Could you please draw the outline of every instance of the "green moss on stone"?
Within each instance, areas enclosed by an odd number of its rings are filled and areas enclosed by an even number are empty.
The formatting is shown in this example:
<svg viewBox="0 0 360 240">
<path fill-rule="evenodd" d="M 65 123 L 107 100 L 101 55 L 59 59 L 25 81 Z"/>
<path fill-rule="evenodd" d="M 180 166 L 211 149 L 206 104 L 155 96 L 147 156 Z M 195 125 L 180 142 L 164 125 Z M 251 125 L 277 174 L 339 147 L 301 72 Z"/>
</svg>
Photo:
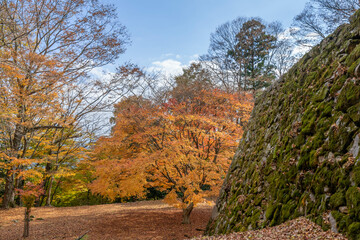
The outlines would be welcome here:
<svg viewBox="0 0 360 240">
<path fill-rule="evenodd" d="M 266 210 L 265 214 L 266 220 L 270 220 L 272 219 L 277 206 L 275 205 L 269 205 Z"/>
<path fill-rule="evenodd" d="M 309 169 L 310 165 L 309 164 L 310 158 L 310 154 L 309 152 L 305 150 L 306 151 L 302 151 L 300 155 L 300 158 L 298 162 L 298 169 L 301 170 L 305 170 Z"/>
<path fill-rule="evenodd" d="M 331 111 L 332 113 L 333 108 L 332 104 L 327 104 L 322 112 L 320 117 L 323 118 L 332 116 L 331 115 Z"/>
<path fill-rule="evenodd" d="M 316 114 L 315 116 L 314 114 L 311 119 L 307 121 L 304 121 L 303 123 L 304 125 L 301 130 L 301 133 L 305 135 L 310 135 L 314 133 L 315 127 L 315 122 L 317 118 Z"/>
<path fill-rule="evenodd" d="M 297 148 L 301 147 L 305 142 L 306 141 L 306 137 L 304 135 L 300 134 L 296 137 L 295 142 L 295 144 Z"/>
<path fill-rule="evenodd" d="M 258 227 L 258 222 L 260 218 L 261 214 L 260 210 L 255 210 L 252 215 L 251 218 L 251 226 L 254 230 L 255 229 Z"/>
<path fill-rule="evenodd" d="M 281 220 L 284 221 L 288 220 L 294 212 L 297 206 L 295 201 L 291 201 L 286 204 L 282 206 L 281 211 Z"/>
<path fill-rule="evenodd" d="M 354 122 L 359 124 L 360 122 L 360 101 L 359 103 L 347 109 L 347 111 L 350 117 Z"/>
<path fill-rule="evenodd" d="M 357 60 L 360 58 L 360 44 L 358 45 L 357 45 L 353 51 L 349 54 L 345 61 L 345 64 L 349 67 Z"/>
<path fill-rule="evenodd" d="M 355 167 L 352 173 L 352 179 L 358 187 L 359 185 L 360 187 L 360 167 L 359 165 Z"/>
<path fill-rule="evenodd" d="M 310 153 L 309 163 L 309 167 L 312 168 L 316 168 L 316 167 L 318 164 L 318 159 L 316 154 L 316 150 L 312 150 Z"/>
<path fill-rule="evenodd" d="M 346 195 L 346 199 L 347 205 L 350 210 L 350 214 L 351 214 L 356 218 L 360 218 L 360 192 L 358 188 L 356 187 L 351 187 L 347 190 Z"/>
<path fill-rule="evenodd" d="M 234 161 L 225 185 L 232 185 L 229 191 L 223 191 L 218 202 L 220 209 L 225 209 L 213 223 L 209 232 L 216 234 L 272 226 L 297 217 L 306 215 L 327 230 L 330 226 L 322 217 L 331 212 L 336 221 L 338 230 L 353 239 L 360 234 L 360 168 L 360 164 L 348 154 L 355 137 L 360 131 L 360 85 L 354 71 L 360 63 L 360 17 L 350 25 L 344 25 L 331 37 L 304 56 L 280 81 L 257 97 L 252 120 L 250 120 L 244 135 L 239 147 L 238 156 Z M 261 218 L 264 212 L 265 221 Z M 339 208 L 346 205 L 347 209 Z M 239 202 L 240 194 L 243 199 Z"/>
<path fill-rule="evenodd" d="M 261 205 L 262 200 L 264 199 L 261 195 L 257 195 L 255 198 L 254 202 L 254 206 L 258 206 Z"/>
<path fill-rule="evenodd" d="M 316 217 L 315 222 L 317 225 L 322 226 L 323 224 L 323 218 L 321 216 L 317 216 L 319 217 Z"/>
<path fill-rule="evenodd" d="M 354 75 L 354 73 L 356 69 L 360 63 L 360 58 L 358 59 L 354 62 L 352 64 L 348 69 L 348 74 L 350 75 Z"/>
<path fill-rule="evenodd" d="M 359 240 L 360 238 L 360 222 L 355 222 L 351 224 L 348 229 L 349 235 L 352 239 L 357 240 Z"/>
<path fill-rule="evenodd" d="M 339 90 L 343 87 L 346 80 L 347 80 L 347 76 L 345 75 L 343 75 L 338 79 L 337 80 L 331 88 L 330 90 L 330 94 L 333 96 L 335 96 Z"/>
<path fill-rule="evenodd" d="M 269 226 L 273 226 L 277 225 L 281 223 L 280 221 L 281 217 L 281 205 L 278 205 L 276 208 L 275 212 L 274 213 L 271 221 L 269 225 Z"/>
<path fill-rule="evenodd" d="M 348 108 L 358 103 L 360 99 L 360 86 L 354 85 L 353 83 L 349 83 L 345 85 L 340 94 L 337 102 L 336 109 L 346 112 Z"/>
<path fill-rule="evenodd" d="M 329 91 L 329 88 L 327 86 L 323 86 L 316 94 L 312 99 L 312 101 L 316 102 L 320 102 L 324 100 L 326 98 Z"/>
<path fill-rule="evenodd" d="M 338 192 L 334 194 L 330 197 L 330 199 L 329 204 L 332 209 L 336 209 L 341 206 L 344 206 L 346 203 L 345 194 L 342 192 Z"/>
</svg>

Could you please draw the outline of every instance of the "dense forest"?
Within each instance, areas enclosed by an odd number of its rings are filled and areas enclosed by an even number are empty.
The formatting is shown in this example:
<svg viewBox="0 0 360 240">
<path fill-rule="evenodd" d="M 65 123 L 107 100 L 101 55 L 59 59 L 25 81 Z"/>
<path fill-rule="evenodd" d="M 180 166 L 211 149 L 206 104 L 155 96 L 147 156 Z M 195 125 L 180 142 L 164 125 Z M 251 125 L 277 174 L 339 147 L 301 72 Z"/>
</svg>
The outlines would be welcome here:
<svg viewBox="0 0 360 240">
<path fill-rule="evenodd" d="M 208 52 L 200 56 L 197 61 L 186 67 L 181 75 L 171 76 L 151 71 L 134 63 L 128 62 L 118 66 L 113 74 L 104 74 L 102 78 L 94 75 L 94 71 L 115 62 L 125 52 L 131 41 L 127 28 L 118 21 L 115 7 L 96 0 L 1 0 L 0 17 L 0 203 L 4 209 L 25 207 L 25 220 L 23 236 L 28 238 L 32 207 L 46 206 L 65 207 L 164 199 L 166 203 L 182 210 L 182 222 L 189 225 L 191 212 L 198 205 L 218 196 L 230 165 L 245 130 L 255 103 L 269 87 L 282 81 L 287 72 L 306 52 L 319 43 L 341 25 L 349 23 L 349 19 L 360 7 L 359 0 L 310 0 L 302 12 L 295 16 L 291 28 L 284 28 L 280 22 L 268 22 L 258 17 L 240 17 L 220 25 L 210 36 Z M 109 111 L 112 115 L 109 125 L 104 115 Z M 310 117 L 307 121 L 316 121 Z"/>
</svg>

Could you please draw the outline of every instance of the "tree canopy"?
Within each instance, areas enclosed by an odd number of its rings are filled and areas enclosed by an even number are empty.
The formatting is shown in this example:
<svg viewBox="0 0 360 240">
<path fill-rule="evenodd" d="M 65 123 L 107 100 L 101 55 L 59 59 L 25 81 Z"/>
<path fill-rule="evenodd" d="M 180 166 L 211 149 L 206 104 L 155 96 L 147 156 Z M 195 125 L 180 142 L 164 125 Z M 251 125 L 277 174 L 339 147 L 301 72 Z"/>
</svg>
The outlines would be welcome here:
<svg viewBox="0 0 360 240">
<path fill-rule="evenodd" d="M 190 74 L 197 65 L 193 66 L 185 70 L 183 75 L 176 78 L 178 84 L 170 93 L 170 97 L 165 103 L 157 104 L 150 100 L 139 97 L 130 97 L 116 105 L 115 116 L 115 125 L 112 130 L 111 136 L 99 139 L 96 145 L 93 158 L 93 164 L 96 178 L 91 185 L 92 191 L 109 197 L 113 199 L 117 197 L 128 197 L 132 195 L 143 196 L 146 188 L 155 188 L 167 193 L 165 201 L 184 210 L 184 222 L 189 223 L 189 215 L 193 207 L 204 200 L 205 196 L 217 194 L 222 181 L 243 130 L 243 126 L 248 120 L 253 104 L 251 94 L 227 93 L 221 90 L 213 88 L 198 90 L 196 95 L 189 94 L 188 89 L 195 82 L 204 82 L 203 72 L 196 72 L 202 76 L 195 77 Z M 187 76 L 191 78 L 186 81 Z"/>
</svg>

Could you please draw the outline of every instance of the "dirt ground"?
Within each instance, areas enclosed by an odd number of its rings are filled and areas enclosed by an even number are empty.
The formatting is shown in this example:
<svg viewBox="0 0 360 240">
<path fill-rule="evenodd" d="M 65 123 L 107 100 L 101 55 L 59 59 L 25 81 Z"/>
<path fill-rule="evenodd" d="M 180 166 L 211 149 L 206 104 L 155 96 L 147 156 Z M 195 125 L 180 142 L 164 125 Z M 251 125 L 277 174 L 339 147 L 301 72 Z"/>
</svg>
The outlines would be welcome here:
<svg viewBox="0 0 360 240">
<path fill-rule="evenodd" d="M 74 240 L 87 232 L 87 240 L 130 240 L 145 239 L 158 240 L 162 239 L 171 240 L 177 240 L 189 238 L 202 235 L 202 231 L 206 226 L 211 214 L 212 206 L 204 205 L 198 207 L 194 209 L 191 215 L 191 225 L 187 225 L 181 224 L 182 216 L 182 211 L 174 208 L 170 207 L 161 201 L 148 201 L 142 202 L 103 205 L 60 208 L 33 208 L 31 215 L 35 218 L 30 224 L 30 235 L 29 240 L 47 240 L 51 239 Z M 24 207 L 8 210 L 0 210 L 0 240 L 11 240 L 22 239 Z"/>
</svg>

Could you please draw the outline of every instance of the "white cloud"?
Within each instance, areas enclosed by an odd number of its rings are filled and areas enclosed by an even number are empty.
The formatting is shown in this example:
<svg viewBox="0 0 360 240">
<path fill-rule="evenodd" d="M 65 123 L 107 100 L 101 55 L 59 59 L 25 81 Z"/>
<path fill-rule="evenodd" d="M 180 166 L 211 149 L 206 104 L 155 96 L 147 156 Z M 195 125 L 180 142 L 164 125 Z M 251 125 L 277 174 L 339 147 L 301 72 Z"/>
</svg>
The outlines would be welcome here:
<svg viewBox="0 0 360 240">
<path fill-rule="evenodd" d="M 158 61 L 152 62 L 152 66 L 147 69 L 151 71 L 156 71 L 161 72 L 168 76 L 172 76 L 181 74 L 184 67 L 186 67 L 186 65 L 184 65 L 179 61 L 171 59 L 166 59 L 168 60 Z"/>
<path fill-rule="evenodd" d="M 98 67 L 91 70 L 90 73 L 94 78 L 105 81 L 109 81 L 115 74 L 115 73 L 110 71 L 104 67 Z"/>
<path fill-rule="evenodd" d="M 191 56 L 182 56 L 178 54 L 179 55 L 172 55 L 177 59 L 169 58 L 164 60 L 160 60 L 152 62 L 150 67 L 147 68 L 148 71 L 153 71 L 160 72 L 164 74 L 169 77 L 170 76 L 175 76 L 183 73 L 183 68 L 189 67 L 188 66 L 192 63 L 197 62 L 199 57 L 199 54 L 195 54 Z M 180 59 L 185 59 L 183 58 L 188 59 L 188 62 L 186 63 L 181 62 Z M 166 54 L 161 55 L 164 56 L 168 54 Z M 170 54 L 167 55 L 171 56 Z"/>
<path fill-rule="evenodd" d="M 190 60 L 189 63 L 189 65 L 193 63 L 200 63 L 200 61 L 198 60 Z"/>
</svg>

